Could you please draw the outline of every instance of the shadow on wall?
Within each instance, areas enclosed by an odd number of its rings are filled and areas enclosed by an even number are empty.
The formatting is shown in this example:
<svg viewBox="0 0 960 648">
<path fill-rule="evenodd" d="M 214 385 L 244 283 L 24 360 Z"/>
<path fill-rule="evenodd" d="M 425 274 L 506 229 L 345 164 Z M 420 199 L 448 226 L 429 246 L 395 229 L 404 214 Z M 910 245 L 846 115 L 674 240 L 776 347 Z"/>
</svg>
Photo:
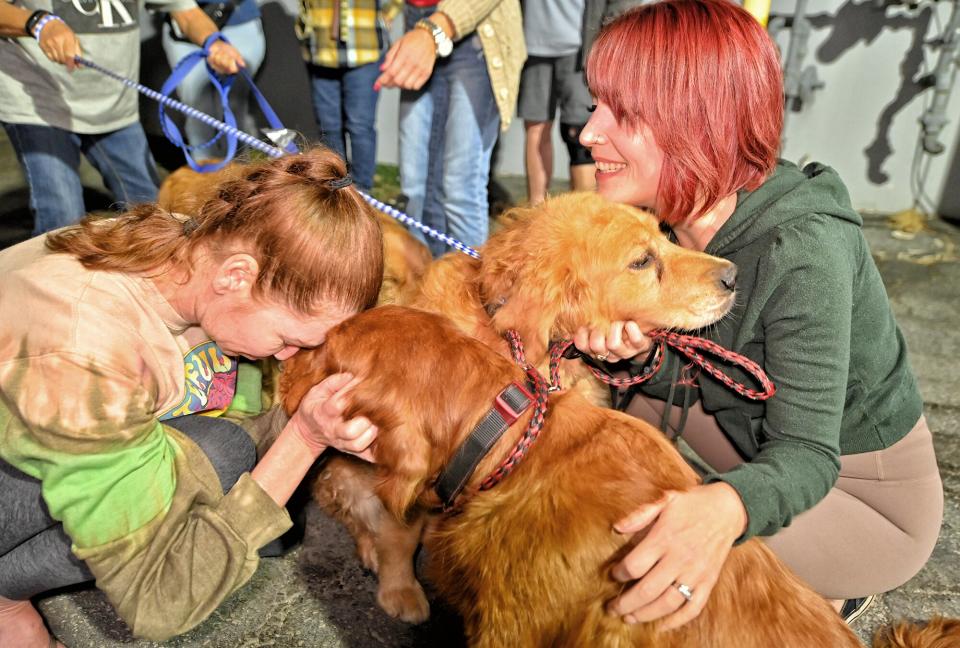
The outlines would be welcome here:
<svg viewBox="0 0 960 648">
<path fill-rule="evenodd" d="M 304 142 L 315 142 L 319 139 L 313 114 L 309 80 L 294 31 L 294 18 L 277 2 L 270 2 L 261 6 L 263 28 L 266 40 L 266 56 L 256 77 L 256 83 L 284 126 L 300 133 Z M 140 114 L 154 157 L 159 165 L 171 171 L 185 164 L 184 154 L 165 138 L 160 125 L 157 102 L 140 95 Z M 163 51 L 160 34 L 164 18 L 163 14 L 150 14 L 154 29 L 152 35 L 141 43 L 141 83 L 158 91 L 171 73 Z M 252 109 L 259 127 L 263 128 L 268 124 L 251 98 Z M 169 113 L 182 131 L 184 116 L 170 109 Z M 262 139 L 261 133 L 251 133 Z"/>
<path fill-rule="evenodd" d="M 848 50 L 861 42 L 869 45 L 885 30 L 908 30 L 912 37 L 910 46 L 904 53 L 899 66 L 900 82 L 896 95 L 884 106 L 877 121 L 874 139 L 864 150 L 868 162 L 867 177 L 873 184 L 884 184 L 890 179 L 883 166 L 893 153 L 889 137 L 889 133 L 895 116 L 927 87 L 920 82 L 923 73 L 925 41 L 933 15 L 933 9 L 928 6 L 918 9 L 901 9 L 901 14 L 889 15 L 893 7 L 877 8 L 875 0 L 865 0 L 859 3 L 851 1 L 841 5 L 835 14 L 825 13 L 809 15 L 809 20 L 814 29 L 831 28 L 830 32 L 815 52 L 817 61 L 823 63 L 831 63 L 837 60 Z"/>
</svg>

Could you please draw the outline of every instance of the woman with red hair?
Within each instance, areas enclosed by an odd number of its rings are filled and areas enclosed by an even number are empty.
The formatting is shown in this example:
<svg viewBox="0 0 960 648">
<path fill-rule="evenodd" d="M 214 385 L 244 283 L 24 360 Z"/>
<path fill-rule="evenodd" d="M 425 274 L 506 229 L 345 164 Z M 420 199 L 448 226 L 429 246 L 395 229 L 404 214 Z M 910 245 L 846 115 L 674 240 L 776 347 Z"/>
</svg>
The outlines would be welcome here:
<svg viewBox="0 0 960 648">
<path fill-rule="evenodd" d="M 596 161 L 598 190 L 604 197 L 652 210 L 682 245 L 725 258 L 738 265 L 736 303 L 728 317 L 704 333 L 710 339 L 759 363 L 777 386 L 777 394 L 765 403 L 746 400 L 705 374 L 689 376 L 681 356 L 669 351 L 654 378 L 619 396 L 618 406 L 684 439 L 708 465 L 702 485 L 638 509 L 615 527 L 623 534 L 643 533 L 634 549 L 613 569 L 613 576 L 629 585 L 608 609 L 629 623 L 664 618 L 664 629 L 684 624 L 702 611 L 732 544 L 760 536 L 783 560 L 852 622 L 876 594 L 900 586 L 919 571 L 934 549 L 943 515 L 942 486 L 917 384 L 907 361 L 905 344 L 845 188 L 833 169 L 816 163 L 800 168 L 777 159 L 783 112 L 782 80 L 777 49 L 762 27 L 742 8 L 725 0 L 667 0 L 628 11 L 604 28 L 590 53 L 587 75 L 596 106 L 580 137 Z M 640 372 L 651 360 L 651 343 L 631 321 L 602 329 L 580 330 L 575 341 L 580 349 L 618 367 Z"/>
</svg>

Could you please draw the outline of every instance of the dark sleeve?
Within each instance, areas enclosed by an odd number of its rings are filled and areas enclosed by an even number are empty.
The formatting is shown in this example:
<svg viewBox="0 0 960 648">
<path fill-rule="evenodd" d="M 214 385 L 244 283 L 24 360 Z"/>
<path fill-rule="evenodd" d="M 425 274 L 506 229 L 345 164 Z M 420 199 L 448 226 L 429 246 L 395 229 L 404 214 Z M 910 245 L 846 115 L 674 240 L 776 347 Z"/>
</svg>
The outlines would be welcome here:
<svg viewBox="0 0 960 648">
<path fill-rule="evenodd" d="M 759 453 L 750 461 L 725 473 L 706 477 L 705 482 L 724 481 L 734 487 L 741 496 L 750 518 L 743 540 L 754 535 L 771 535 L 791 522 L 793 517 L 817 504 L 835 484 L 839 474 L 839 436 L 848 379 L 854 274 L 853 261 L 857 257 L 843 239 L 857 245 L 844 228 L 821 229 L 801 226 L 781 233 L 758 276 L 777 278 L 763 311 L 765 369 L 778 391 L 767 403 L 761 423 Z"/>
</svg>

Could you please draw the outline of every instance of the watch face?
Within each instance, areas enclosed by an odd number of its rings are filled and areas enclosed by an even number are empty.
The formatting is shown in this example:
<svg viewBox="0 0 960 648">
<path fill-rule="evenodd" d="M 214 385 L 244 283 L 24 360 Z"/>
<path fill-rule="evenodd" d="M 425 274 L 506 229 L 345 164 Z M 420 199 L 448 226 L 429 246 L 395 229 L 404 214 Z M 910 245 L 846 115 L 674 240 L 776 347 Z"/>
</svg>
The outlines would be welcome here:
<svg viewBox="0 0 960 648">
<path fill-rule="evenodd" d="M 453 42 L 449 39 L 442 39 L 437 45 L 437 52 L 440 57 L 445 57 L 450 55 L 452 51 L 453 47 Z"/>
</svg>

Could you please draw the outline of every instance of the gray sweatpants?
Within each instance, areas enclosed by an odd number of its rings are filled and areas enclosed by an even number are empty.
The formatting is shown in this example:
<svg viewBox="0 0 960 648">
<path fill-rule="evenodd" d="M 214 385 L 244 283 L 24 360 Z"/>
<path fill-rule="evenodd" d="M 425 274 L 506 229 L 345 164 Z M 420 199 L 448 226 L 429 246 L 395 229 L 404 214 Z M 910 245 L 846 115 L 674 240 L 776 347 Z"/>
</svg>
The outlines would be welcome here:
<svg viewBox="0 0 960 648">
<path fill-rule="evenodd" d="M 840 478 L 823 500 L 809 510 L 796 516 L 790 525 L 773 536 L 762 538 L 785 563 L 817 592 L 829 599 L 858 598 L 895 589 L 917 574 L 928 560 L 935 546 L 943 518 L 944 496 L 930 431 L 922 415 L 912 430 L 893 446 L 879 451 L 841 456 Z M 684 441 L 708 464 L 720 473 L 745 461 L 711 415 L 705 412 L 699 402 L 691 406 L 682 434 Z M 663 401 L 636 395 L 626 411 L 659 427 L 664 407 Z M 671 412 L 668 435 L 674 434 L 680 418 L 679 406 Z"/>
<path fill-rule="evenodd" d="M 52 518 L 41 496 L 41 483 L 0 459 L 0 597 L 16 600 L 24 600 L 51 589 L 91 581 L 93 577 L 84 563 L 71 554 L 71 542 L 61 524 Z M 189 437 L 203 450 L 215 469 L 225 493 L 246 472 L 252 469 L 256 460 L 254 443 L 242 428 L 229 420 L 195 415 L 168 420 L 166 424 L 177 429 Z"/>
</svg>

